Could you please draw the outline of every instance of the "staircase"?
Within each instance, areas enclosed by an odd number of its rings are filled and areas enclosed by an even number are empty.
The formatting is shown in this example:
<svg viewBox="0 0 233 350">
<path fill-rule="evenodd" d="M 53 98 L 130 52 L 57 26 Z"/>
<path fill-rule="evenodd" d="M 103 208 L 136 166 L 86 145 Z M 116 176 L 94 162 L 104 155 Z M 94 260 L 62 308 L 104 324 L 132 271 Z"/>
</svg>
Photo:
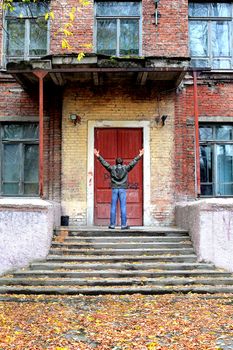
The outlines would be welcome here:
<svg viewBox="0 0 233 350">
<path fill-rule="evenodd" d="M 62 229 L 56 231 L 48 257 L 45 261 L 31 263 L 29 268 L 19 270 L 10 275 L 0 278 L 0 293 L 45 294 L 113 294 L 138 293 L 149 294 L 161 294 L 177 292 L 186 293 L 190 292 L 203 293 L 233 293 L 233 274 L 215 268 L 213 264 L 198 262 L 188 232 L 177 228 L 143 229 L 117 230 L 95 229 L 71 229 L 66 230 Z"/>
</svg>

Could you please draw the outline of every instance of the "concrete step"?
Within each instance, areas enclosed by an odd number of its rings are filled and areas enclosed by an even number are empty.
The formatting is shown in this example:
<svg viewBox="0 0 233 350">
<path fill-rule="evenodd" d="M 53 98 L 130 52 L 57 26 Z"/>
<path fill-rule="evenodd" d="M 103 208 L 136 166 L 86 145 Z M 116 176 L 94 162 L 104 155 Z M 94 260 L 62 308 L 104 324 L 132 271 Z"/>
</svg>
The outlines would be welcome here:
<svg viewBox="0 0 233 350">
<path fill-rule="evenodd" d="M 219 271 L 206 269 L 184 270 L 167 270 L 147 271 L 141 270 L 137 271 L 121 270 L 120 271 L 116 270 L 80 271 L 62 270 L 19 270 L 15 272 L 13 276 L 23 278 L 21 277 L 39 278 L 43 277 L 62 278 L 94 278 L 92 277 L 101 278 L 116 278 L 137 277 L 148 278 L 171 277 L 177 276 L 182 277 L 192 277 L 196 276 L 203 277 L 232 277 L 231 273 L 226 273 Z"/>
<path fill-rule="evenodd" d="M 98 237 L 99 236 L 110 236 L 127 237 L 148 236 L 156 237 L 157 236 L 171 237 L 182 236 L 188 237 L 189 235 L 187 230 L 185 230 L 173 227 L 171 228 L 150 228 L 140 229 L 132 228 L 129 230 L 123 230 L 119 229 L 111 230 L 105 228 L 87 229 L 83 229 L 85 228 L 80 229 L 68 227 L 62 227 L 59 229 L 55 230 L 55 235 L 59 235 L 61 231 L 67 231 L 68 235 L 71 236 L 85 237 L 94 236 Z"/>
<path fill-rule="evenodd" d="M 233 293 L 233 274 L 216 269 L 212 264 L 197 261 L 190 237 L 186 231 L 175 228 L 141 229 L 136 228 L 124 231 L 117 229 L 113 231 L 99 228 L 95 230 L 87 229 L 78 230 L 77 228 L 62 228 L 55 233 L 61 234 L 60 238 L 55 236 L 48 256 L 45 261 L 32 263 L 29 268 L 15 271 L 12 276 L 0 277 L 0 293 L 15 294 L 83 294 L 87 295 L 136 293 L 149 294 L 184 293 L 192 292 L 199 293 Z"/>
<path fill-rule="evenodd" d="M 80 244 L 72 243 L 68 243 L 64 242 L 64 243 L 53 242 L 52 247 L 52 248 L 73 249 L 88 249 L 92 248 L 99 249 L 112 249 L 144 249 L 148 248 L 153 249 L 151 248 L 161 249 L 165 248 L 166 249 L 170 248 L 175 249 L 184 248 L 188 248 L 192 247 L 192 243 L 190 242 L 182 243 L 184 242 L 170 242 L 172 243 L 164 242 L 146 242 L 148 243 L 141 242 L 137 243 L 133 242 L 127 243 L 123 243 L 119 242 L 115 243 L 98 243 L 94 242 L 90 243 L 78 243 Z"/>
<path fill-rule="evenodd" d="M 141 263 L 97 263 L 88 263 L 84 262 L 80 264 L 74 263 L 67 263 L 43 262 L 41 263 L 32 263 L 29 267 L 33 270 L 61 270 L 59 269 L 68 270 L 78 270 L 82 271 L 87 270 L 95 271 L 100 270 L 131 270 L 135 271 L 146 270 L 186 270 L 201 269 L 205 269 L 214 270 L 215 268 L 213 264 L 201 263 Z"/>
<path fill-rule="evenodd" d="M 65 254 L 72 255 L 78 255 L 82 254 L 87 255 L 113 255 L 111 256 L 118 255 L 159 255 L 174 254 L 181 255 L 190 254 L 194 254 L 194 252 L 193 248 L 182 248 L 178 249 L 174 248 L 167 248 L 162 249 L 150 248 L 142 249 L 144 248 L 126 249 L 106 249 L 108 248 L 102 249 L 71 249 L 53 248 L 55 249 L 50 249 L 49 254 L 62 255 L 67 255 Z"/>
<path fill-rule="evenodd" d="M 136 293 L 147 294 L 157 294 L 180 293 L 222 293 L 233 293 L 233 286 L 184 286 L 180 285 L 174 286 L 154 286 L 149 285 L 147 286 L 114 286 L 110 287 L 100 286 L 82 286 L 78 287 L 62 286 L 44 286 L 40 287 L 34 286 L 0 286 L 0 294 L 50 294 L 55 295 L 59 294 L 74 295 L 81 294 L 88 295 L 111 294 L 132 294 Z"/>
<path fill-rule="evenodd" d="M 86 279 L 84 278 L 68 278 L 58 279 L 50 277 L 50 278 L 18 278 L 0 278 L 0 285 L 34 286 L 97 286 L 138 286 L 136 285 L 144 286 L 148 285 L 152 286 L 156 285 L 161 286 L 201 285 L 203 286 L 206 285 L 226 285 L 233 286 L 233 277 L 203 277 L 195 276 L 197 277 L 187 278 L 177 277 L 169 278 L 149 278 L 145 279 L 137 278 L 120 278 L 116 279 L 110 278 L 101 279 L 91 278 Z"/>
<path fill-rule="evenodd" d="M 103 256 L 69 255 L 49 255 L 46 260 L 48 262 L 52 261 L 53 262 L 61 262 L 59 263 L 66 262 L 142 262 L 140 263 L 147 262 L 162 262 L 160 263 L 167 262 L 196 262 L 198 257 L 194 254 L 189 254 L 187 255 L 162 255 L 158 256 L 154 255 L 150 256 L 136 256 L 132 255 L 126 256 L 128 255 L 114 256 Z"/>
<path fill-rule="evenodd" d="M 132 243 L 130 242 L 137 243 L 145 243 L 150 242 L 155 243 L 159 242 L 168 243 L 176 242 L 185 243 L 191 242 L 191 238 L 187 236 L 174 236 L 176 237 L 170 236 L 138 236 L 134 237 L 110 236 L 102 236 L 94 237 L 96 236 L 84 237 L 78 237 L 76 236 L 74 237 L 69 236 L 64 239 L 64 243 L 82 244 L 85 243 L 85 244 L 90 243 Z"/>
</svg>

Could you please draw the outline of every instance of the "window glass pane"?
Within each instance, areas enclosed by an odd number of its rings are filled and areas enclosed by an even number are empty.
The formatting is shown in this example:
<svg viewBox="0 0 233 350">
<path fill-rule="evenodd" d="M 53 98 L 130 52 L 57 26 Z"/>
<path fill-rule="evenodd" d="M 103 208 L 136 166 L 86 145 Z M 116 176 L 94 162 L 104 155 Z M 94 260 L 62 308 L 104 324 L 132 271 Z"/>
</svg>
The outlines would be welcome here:
<svg viewBox="0 0 233 350">
<path fill-rule="evenodd" d="M 4 125 L 3 126 L 3 138 L 6 139 L 22 139 L 23 133 L 23 129 L 21 125 L 17 124 L 6 124 Z"/>
<path fill-rule="evenodd" d="M 25 124 L 21 123 L 22 124 L 7 124 L 3 125 L 3 139 L 12 139 L 10 140 L 19 139 L 38 139 L 39 137 L 39 127 L 38 123 L 29 123 Z"/>
<path fill-rule="evenodd" d="M 34 183 L 36 184 L 24 184 L 24 194 L 27 195 L 37 195 L 39 192 L 39 188 L 38 183 Z"/>
<path fill-rule="evenodd" d="M 232 183 L 228 184 L 230 183 L 218 183 L 217 186 L 217 195 L 220 196 L 226 195 L 230 196 L 228 195 L 233 195 L 233 185 Z"/>
<path fill-rule="evenodd" d="M 23 133 L 23 139 L 38 139 L 39 137 L 39 124 L 37 123 L 30 123 L 26 124 L 22 124 L 21 129 L 22 127 Z"/>
<path fill-rule="evenodd" d="M 225 21 L 226 22 L 220 21 L 213 21 L 211 26 L 212 30 L 212 53 L 214 57 L 225 56 L 230 56 L 230 24 L 232 23 Z"/>
<path fill-rule="evenodd" d="M 27 182 L 34 182 L 34 183 L 38 182 L 38 145 L 25 145 L 24 162 L 24 181 Z"/>
<path fill-rule="evenodd" d="M 191 65 L 194 67 L 209 67 L 210 65 L 209 60 L 207 59 L 191 59 Z"/>
<path fill-rule="evenodd" d="M 30 2 L 28 3 L 17 2 L 13 3 L 14 10 L 12 11 L 8 10 L 7 15 L 7 16 L 12 17 L 29 17 L 44 16 L 45 14 L 48 10 L 48 3 L 44 2 Z"/>
<path fill-rule="evenodd" d="M 3 194 L 8 195 L 18 195 L 19 193 L 19 184 L 12 183 L 10 184 L 3 184 Z"/>
<path fill-rule="evenodd" d="M 47 22 L 42 19 L 38 19 L 36 20 L 31 20 L 30 23 L 30 34 L 29 55 L 31 56 L 41 56 L 46 55 L 47 51 Z"/>
<path fill-rule="evenodd" d="M 201 182 L 204 183 L 210 183 L 213 181 L 212 176 L 213 164 L 213 160 L 212 147 L 210 146 L 201 146 L 200 149 L 200 168 Z"/>
<path fill-rule="evenodd" d="M 195 3 L 190 3 L 189 6 L 189 16 L 196 17 L 204 17 L 208 16 L 208 10 L 209 4 Z"/>
<path fill-rule="evenodd" d="M 97 23 L 97 52 L 109 55 L 116 55 L 117 41 L 116 35 L 117 29 L 117 24 L 116 20 L 98 20 Z"/>
<path fill-rule="evenodd" d="M 233 145 L 217 145 L 217 195 L 232 195 L 233 193 Z"/>
<path fill-rule="evenodd" d="M 139 2 L 97 2 L 96 9 L 96 15 L 99 16 L 117 16 L 115 17 L 124 16 L 138 16 L 140 15 L 139 6 Z"/>
<path fill-rule="evenodd" d="M 6 182 L 18 182 L 20 179 L 20 152 L 19 145 L 9 144 L 5 144 L 4 146 L 3 173 L 3 181 Z"/>
<path fill-rule="evenodd" d="M 233 140 L 233 127 L 231 126 L 224 125 L 222 126 L 217 126 L 216 129 L 216 139 L 219 140 Z"/>
<path fill-rule="evenodd" d="M 216 59 L 212 60 L 212 62 L 211 67 L 214 69 L 231 69 L 231 64 L 230 60 L 220 59 Z"/>
<path fill-rule="evenodd" d="M 210 16 L 219 17 L 231 17 L 231 4 L 229 3 L 211 3 L 210 6 L 211 6 L 210 11 L 211 12 Z"/>
<path fill-rule="evenodd" d="M 207 27 L 207 23 L 203 21 L 191 21 L 189 24 L 190 45 L 190 52 L 191 56 L 202 56 L 204 57 L 208 55 L 208 44 Z"/>
<path fill-rule="evenodd" d="M 199 129 L 199 137 L 201 141 L 204 140 L 213 140 L 213 128 L 210 126 L 200 126 Z"/>
<path fill-rule="evenodd" d="M 201 195 L 210 196 L 214 195 L 213 194 L 213 187 L 212 183 L 211 185 L 205 185 L 201 184 Z"/>
<path fill-rule="evenodd" d="M 121 20 L 120 25 L 120 55 L 128 55 L 132 54 L 137 55 L 139 52 L 139 24 L 138 20 Z"/>
<path fill-rule="evenodd" d="M 17 21 L 8 21 L 7 23 L 6 44 L 6 54 L 9 56 L 14 56 L 18 57 L 19 56 L 23 57 L 24 56 L 24 52 L 25 32 L 25 23 L 22 19 Z"/>
</svg>

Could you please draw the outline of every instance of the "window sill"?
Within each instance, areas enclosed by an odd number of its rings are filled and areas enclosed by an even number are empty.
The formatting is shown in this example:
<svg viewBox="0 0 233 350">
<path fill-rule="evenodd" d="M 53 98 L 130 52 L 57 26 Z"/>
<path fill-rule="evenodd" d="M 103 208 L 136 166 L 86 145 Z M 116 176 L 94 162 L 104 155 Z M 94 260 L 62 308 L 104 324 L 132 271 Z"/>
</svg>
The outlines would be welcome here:
<svg viewBox="0 0 233 350">
<path fill-rule="evenodd" d="M 219 196 L 208 196 L 200 195 L 198 199 L 232 199 L 233 197 L 233 195 L 227 195 L 223 196 L 225 195 Z"/>
</svg>

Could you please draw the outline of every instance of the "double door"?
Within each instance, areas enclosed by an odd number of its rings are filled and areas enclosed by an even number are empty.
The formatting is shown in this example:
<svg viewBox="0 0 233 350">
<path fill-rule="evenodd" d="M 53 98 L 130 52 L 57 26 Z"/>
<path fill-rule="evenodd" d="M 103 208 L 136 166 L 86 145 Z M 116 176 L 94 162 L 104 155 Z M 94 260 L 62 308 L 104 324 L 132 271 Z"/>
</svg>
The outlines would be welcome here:
<svg viewBox="0 0 233 350">
<path fill-rule="evenodd" d="M 114 165 L 116 157 L 120 157 L 124 160 L 124 164 L 128 164 L 139 152 L 139 151 L 143 146 L 143 138 L 142 129 L 138 128 L 95 128 L 95 147 L 109 164 Z M 94 225 L 108 225 L 110 216 L 111 188 L 110 174 L 100 163 L 95 156 L 94 187 Z M 143 163 L 141 159 L 129 173 L 128 178 L 127 201 L 127 224 L 131 226 L 141 226 L 143 222 Z M 120 208 L 118 202 L 117 215 L 117 225 L 120 225 Z"/>
</svg>

